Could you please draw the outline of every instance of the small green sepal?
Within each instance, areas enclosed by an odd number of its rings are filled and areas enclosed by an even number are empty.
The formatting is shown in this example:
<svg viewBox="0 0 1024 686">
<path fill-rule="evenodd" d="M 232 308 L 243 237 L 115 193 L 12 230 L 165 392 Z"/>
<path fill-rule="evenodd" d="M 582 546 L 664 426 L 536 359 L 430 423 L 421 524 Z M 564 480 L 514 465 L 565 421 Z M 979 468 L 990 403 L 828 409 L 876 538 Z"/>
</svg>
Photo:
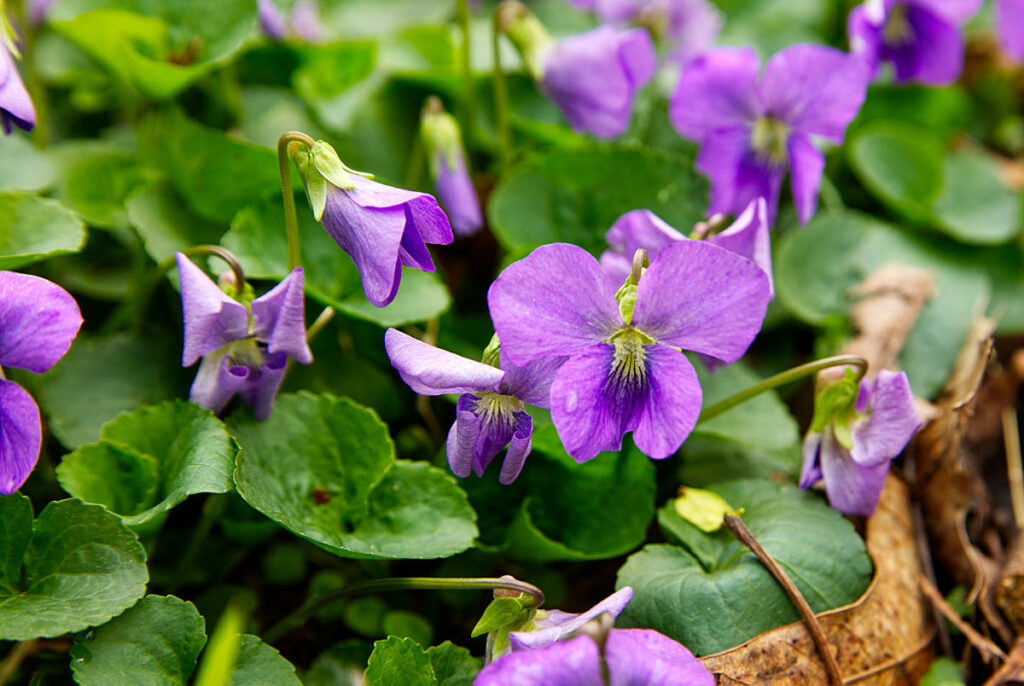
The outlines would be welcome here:
<svg viewBox="0 0 1024 686">
<path fill-rule="evenodd" d="M 515 597 L 500 597 L 493 600 L 488 606 L 471 633 L 471 637 L 477 637 L 487 633 L 516 631 L 532 618 L 536 611 L 533 598 L 525 593 Z"/>
<path fill-rule="evenodd" d="M 838 420 L 845 418 L 847 425 L 854 411 L 859 387 L 856 370 L 847 368 L 843 378 L 819 390 L 816 395 L 814 414 L 811 425 L 811 432 L 821 432 L 834 418 L 837 424 L 842 423 Z"/>
<path fill-rule="evenodd" d="M 342 163 L 334 148 L 323 140 L 317 140 L 310 150 L 309 154 L 312 164 L 322 177 L 335 186 L 344 189 L 353 189 L 355 185 L 349 175 L 350 170 Z"/>
<path fill-rule="evenodd" d="M 493 367 L 500 367 L 500 342 L 496 333 L 495 333 L 483 352 L 481 360 L 483 363 Z"/>
<path fill-rule="evenodd" d="M 626 325 L 630 325 L 636 303 L 637 285 L 628 281 L 616 292 L 616 299 L 618 303 L 620 313 Z"/>
<path fill-rule="evenodd" d="M 432 173 L 436 179 L 440 172 L 440 160 L 444 159 L 449 169 L 456 167 L 462 154 L 462 137 L 457 123 L 453 116 L 444 110 L 439 98 L 431 95 L 422 111 L 420 133 L 430 161 Z"/>
</svg>

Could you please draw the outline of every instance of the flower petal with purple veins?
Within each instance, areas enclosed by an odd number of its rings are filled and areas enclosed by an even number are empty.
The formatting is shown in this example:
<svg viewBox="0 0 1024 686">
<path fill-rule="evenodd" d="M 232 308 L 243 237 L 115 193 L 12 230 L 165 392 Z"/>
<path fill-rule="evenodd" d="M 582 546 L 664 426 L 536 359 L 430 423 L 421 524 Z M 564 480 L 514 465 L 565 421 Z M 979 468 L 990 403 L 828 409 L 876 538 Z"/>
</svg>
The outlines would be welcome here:
<svg viewBox="0 0 1024 686">
<path fill-rule="evenodd" d="M 500 363 L 501 367 L 505 372 L 505 376 L 501 384 L 500 392 L 504 394 L 514 396 L 529 404 L 544 408 L 550 408 L 550 388 L 558 371 L 568 358 L 559 356 L 541 358 L 521 366 L 514 365 L 502 354 Z"/>
<path fill-rule="evenodd" d="M 852 452 L 853 459 L 863 465 L 873 465 L 887 463 L 902 451 L 922 423 L 907 376 L 904 372 L 893 372 L 889 370 L 880 370 L 873 382 L 863 382 L 858 399 L 858 406 L 861 406 L 861 395 L 870 408 L 866 418 L 855 423 L 852 433 L 854 446 Z"/>
<path fill-rule="evenodd" d="M 638 209 L 626 213 L 619 217 L 606 233 L 605 237 L 612 249 L 602 254 L 600 261 L 603 269 L 618 284 L 624 283 L 631 270 L 633 256 L 637 250 L 642 248 L 646 250 L 651 260 L 665 247 L 677 241 L 685 239 L 684 235 L 668 224 L 650 210 Z"/>
<path fill-rule="evenodd" d="M 446 453 L 450 468 L 455 475 L 461 478 L 468 477 L 472 471 L 476 446 L 480 430 L 480 419 L 475 411 L 479 397 L 469 394 L 464 394 L 459 398 L 456 408 L 456 419 L 449 432 L 446 444 Z"/>
<path fill-rule="evenodd" d="M 694 655 L 681 644 L 653 630 L 639 629 L 614 629 L 609 632 L 605 653 L 613 686 L 715 686 L 715 677 Z"/>
<path fill-rule="evenodd" d="M 562 243 L 545 245 L 505 269 L 490 287 L 488 294 L 488 304 L 503 351 L 511 363 L 522 365 L 541 357 L 571 355 L 609 336 L 624 325 L 615 297 L 617 286 L 602 270 L 596 259 L 578 246 Z"/>
<path fill-rule="evenodd" d="M 389 328 L 385 333 L 385 349 L 392 364 L 406 383 L 417 393 L 425 395 L 438 395 L 452 393 L 472 393 L 484 391 L 500 392 L 506 372 L 486 364 L 473 361 L 420 341 L 393 328 Z"/>
<path fill-rule="evenodd" d="M 474 679 L 473 686 L 594 686 L 602 683 L 598 645 L 588 636 L 582 635 L 575 638 L 558 642 L 535 650 L 512 652 L 489 664 Z"/>
<path fill-rule="evenodd" d="M 791 184 L 793 197 L 800 223 L 805 225 L 815 213 L 820 185 L 825 165 L 824 155 L 812 144 L 809 138 L 802 134 L 795 134 L 790 137 L 788 147 L 791 169 Z"/>
<path fill-rule="evenodd" d="M 633 326 L 661 343 L 706 354 L 730 363 L 742 356 L 760 329 L 771 294 L 768 278 L 756 264 L 723 248 L 700 241 L 682 241 L 664 249 L 652 263 L 638 285 L 636 304 L 633 315 Z"/>
<path fill-rule="evenodd" d="M 532 417 L 525 412 L 516 412 L 514 415 L 513 434 L 509 442 L 508 448 L 499 473 L 499 484 L 508 485 L 515 481 L 522 469 L 524 464 L 532 449 L 532 442 L 531 438 L 533 430 Z"/>
<path fill-rule="evenodd" d="M 190 390 L 190 400 L 195 403 L 217 414 L 223 410 L 234 395 L 243 389 L 254 372 L 247 366 L 233 363 L 225 353 L 213 353 L 204 355 Z"/>
<path fill-rule="evenodd" d="M 176 253 L 183 313 L 184 339 L 182 366 L 191 366 L 201 357 L 233 341 L 248 337 L 249 313 L 245 307 L 227 295 L 201 270 L 182 253 Z"/>
<path fill-rule="evenodd" d="M 703 139 L 716 130 L 749 127 L 762 112 L 757 96 L 757 83 L 759 71 L 759 60 L 751 47 L 739 48 L 717 48 L 695 58 L 688 63 L 670 100 L 670 118 L 674 127 L 683 136 L 694 139 Z"/>
<path fill-rule="evenodd" d="M 694 428 L 701 409 L 702 390 L 693 366 L 681 352 L 662 345 L 651 345 L 645 349 L 645 360 L 647 367 L 648 389 L 633 436 L 636 446 L 645 454 L 654 459 L 664 459 L 676 452 Z"/>
<path fill-rule="evenodd" d="M 774 296 L 771 257 L 770 232 L 766 202 L 764 198 L 759 198 L 750 203 L 730 226 L 705 240 L 710 244 L 716 245 L 748 259 L 758 265 L 768 277 L 772 296 Z"/>
<path fill-rule="evenodd" d="M 843 514 L 870 516 L 875 510 L 889 470 L 889 460 L 873 466 L 861 465 L 853 459 L 849 451 L 839 444 L 831 430 L 828 426 L 823 434 L 819 460 L 821 472 L 829 502 L 832 507 Z"/>
<path fill-rule="evenodd" d="M 808 432 L 804 439 L 802 447 L 802 468 L 798 486 L 802 489 L 807 489 L 822 479 L 822 475 L 820 464 L 820 454 L 822 443 L 822 432 Z"/>
<path fill-rule="evenodd" d="M 0 122 L 6 135 L 12 131 L 12 124 L 27 131 L 33 130 L 36 120 L 36 113 L 31 99 L 19 74 L 13 57 L 0 38 Z"/>
<path fill-rule="evenodd" d="M 618 617 L 633 597 L 633 589 L 627 586 L 614 593 L 583 613 L 568 613 L 557 610 L 540 610 L 531 622 L 537 628 L 531 631 L 509 632 L 512 651 L 538 649 L 564 639 L 590 621 L 607 612 L 614 617 Z"/>
<path fill-rule="evenodd" d="M 282 382 L 287 365 L 287 354 L 265 354 L 265 359 L 255 378 L 250 377 L 246 385 L 241 391 L 242 400 L 253 406 L 253 416 L 258 420 L 262 421 L 268 418 L 272 410 L 276 395 Z"/>
<path fill-rule="evenodd" d="M 285 354 L 304 364 L 312 363 L 312 354 L 308 345 L 304 314 L 305 297 L 304 292 L 304 273 L 302 267 L 296 267 L 275 287 L 252 302 L 251 307 L 253 318 L 253 336 L 259 340 L 266 343 L 268 352 L 272 354 Z"/>
<path fill-rule="evenodd" d="M 21 368 L 37 373 L 44 373 L 65 355 L 83 322 L 77 303 L 69 293 L 59 286 L 43 278 L 16 272 L 0 271 L 0 365 Z"/>
<path fill-rule="evenodd" d="M 0 379 L 0 494 L 11 494 L 20 488 L 29 476 L 39 457 L 41 442 L 41 425 L 38 407 L 28 392 L 12 381 Z"/>
</svg>

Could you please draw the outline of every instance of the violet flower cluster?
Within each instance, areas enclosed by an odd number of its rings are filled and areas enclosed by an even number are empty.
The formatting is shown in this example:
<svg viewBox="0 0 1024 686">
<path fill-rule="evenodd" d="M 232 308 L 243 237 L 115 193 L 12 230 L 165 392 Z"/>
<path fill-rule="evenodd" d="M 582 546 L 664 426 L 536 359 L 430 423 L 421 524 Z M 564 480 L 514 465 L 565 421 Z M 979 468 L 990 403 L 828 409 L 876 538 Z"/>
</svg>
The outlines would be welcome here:
<svg viewBox="0 0 1024 686">
<path fill-rule="evenodd" d="M 770 58 L 760 77 L 758 58 L 751 48 L 716 48 L 689 61 L 669 104 L 672 124 L 681 135 L 701 143 L 697 166 L 711 181 L 710 213 L 737 214 L 759 196 L 767 199 L 769 219 L 774 224 L 782 182 L 789 170 L 793 197 L 800 222 L 805 224 L 815 212 L 824 163 L 824 157 L 811 140 L 814 135 L 841 144 L 847 124 L 855 117 L 866 96 L 868 73 L 862 60 L 827 46 L 804 44 L 786 48 Z"/>
<path fill-rule="evenodd" d="M 900 83 L 915 81 L 935 86 L 953 83 L 960 76 L 964 59 L 964 40 L 962 34 L 962 24 L 981 6 L 981 0 L 868 0 L 852 10 L 848 18 L 848 32 L 852 52 L 864 60 L 872 74 L 876 73 L 881 62 L 893 64 L 895 82 Z"/>
<path fill-rule="evenodd" d="M 817 406 L 815 420 L 804 441 L 800 488 L 806 488 L 823 479 L 830 505 L 844 514 L 869 516 L 874 512 L 881 494 L 891 461 L 900 454 L 922 423 L 905 373 L 881 370 L 874 379 L 864 380 L 850 394 L 850 401 L 827 409 L 824 417 Z M 818 406 L 822 405 L 827 389 L 819 394 Z M 838 381 L 837 388 L 847 381 Z"/>
<path fill-rule="evenodd" d="M 303 364 L 312 363 L 312 355 L 307 343 L 304 319 L 304 271 L 297 267 L 269 292 L 251 301 L 248 307 L 223 291 L 182 253 L 176 253 L 182 301 L 184 332 L 182 364 L 187 367 L 202 359 L 190 392 L 190 400 L 216 413 L 221 412 L 236 393 L 253 407 L 254 416 L 261 421 L 269 416 L 290 357 Z"/>
<path fill-rule="evenodd" d="M 83 321 L 77 303 L 67 291 L 51 282 L 35 276 L 0 270 L 0 366 L 24 369 L 36 373 L 46 372 L 66 354 Z M 38 406 L 28 392 L 15 382 L 5 379 L 0 370 L 0 494 L 9 494 L 19 489 L 27 479 L 39 457 L 42 438 L 41 422 Z"/>
</svg>

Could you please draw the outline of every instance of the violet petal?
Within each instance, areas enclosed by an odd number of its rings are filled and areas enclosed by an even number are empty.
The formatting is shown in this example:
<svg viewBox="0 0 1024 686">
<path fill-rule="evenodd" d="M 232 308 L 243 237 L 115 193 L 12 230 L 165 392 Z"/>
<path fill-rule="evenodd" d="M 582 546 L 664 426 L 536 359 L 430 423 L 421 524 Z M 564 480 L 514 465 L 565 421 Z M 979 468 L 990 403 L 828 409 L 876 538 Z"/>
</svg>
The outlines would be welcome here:
<svg viewBox="0 0 1024 686">
<path fill-rule="evenodd" d="M 645 347 L 645 358 L 648 390 L 633 437 L 636 446 L 645 454 L 654 459 L 663 459 L 675 453 L 694 428 L 701 409 L 702 390 L 693 366 L 682 353 L 667 346 L 653 345 Z"/>
<path fill-rule="evenodd" d="M 242 390 L 254 372 L 246 366 L 233 364 L 224 352 L 204 355 L 190 390 L 190 399 L 197 404 L 218 414 L 223 410 L 234 395 Z"/>
<path fill-rule="evenodd" d="M 533 620 L 536 630 L 511 632 L 509 634 L 512 651 L 538 649 L 564 639 L 591 620 L 606 612 L 617 618 L 633 597 L 633 589 L 627 586 L 612 594 L 588 610 L 582 613 L 568 613 L 557 610 L 541 610 Z"/>
<path fill-rule="evenodd" d="M 791 168 L 791 184 L 793 197 L 800 223 L 805 225 L 815 213 L 820 185 L 825 165 L 824 156 L 804 134 L 792 134 L 787 145 Z"/>
<path fill-rule="evenodd" d="M 191 366 L 201 357 L 233 341 L 248 337 L 249 312 L 245 307 L 225 294 L 211 279 L 182 253 L 176 253 L 183 313 L 184 339 L 182 366 Z"/>
<path fill-rule="evenodd" d="M 37 373 L 43 373 L 52 367 L 67 352 L 83 321 L 77 303 L 69 293 L 59 286 L 43 278 L 16 272 L 0 271 L 0 365 L 21 368 Z"/>
<path fill-rule="evenodd" d="M 706 239 L 708 243 L 722 247 L 736 254 L 751 260 L 761 268 L 769 278 L 769 286 L 774 297 L 771 257 L 770 230 L 767 213 L 767 204 L 763 197 L 750 203 L 730 226 L 721 232 Z"/>
<path fill-rule="evenodd" d="M 759 69 L 759 60 L 752 48 L 716 48 L 694 58 L 686 65 L 670 101 L 670 121 L 682 136 L 695 140 L 703 140 L 715 130 L 749 127 L 762 112 L 757 97 L 757 84 Z"/>
<path fill-rule="evenodd" d="M 871 384 L 871 404 L 869 417 L 855 421 L 852 429 L 853 447 L 851 458 L 862 465 L 878 465 L 889 461 L 899 454 L 922 424 L 906 374 L 882 369 L 872 382 L 861 382 Z"/>
<path fill-rule="evenodd" d="M 417 393 L 425 395 L 438 395 L 452 393 L 469 393 L 485 391 L 499 392 L 506 373 L 492 366 L 470 360 L 421 341 L 390 327 L 385 333 L 385 349 L 392 364 L 406 383 Z"/>
<path fill-rule="evenodd" d="M 266 343 L 268 352 L 272 354 L 283 353 L 304 364 L 312 363 L 312 354 L 308 346 L 304 315 L 304 270 L 300 267 L 296 267 L 275 287 L 252 302 L 251 307 L 253 318 L 253 335 L 259 340 Z"/>
<path fill-rule="evenodd" d="M 499 473 L 499 483 L 506 485 L 511 484 L 518 477 L 531 450 L 532 446 L 531 438 L 533 430 L 532 417 L 526 412 L 516 411 L 514 415 L 513 435 L 510 440 L 506 454 Z"/>
<path fill-rule="evenodd" d="M 38 407 L 32 397 L 16 383 L 0 378 L 0 494 L 9 494 L 19 489 L 28 478 L 39 457 L 41 442 L 41 425 Z"/>
<path fill-rule="evenodd" d="M 870 516 L 875 511 L 891 463 L 887 460 L 873 466 L 863 465 L 854 460 L 849 452 L 838 443 L 830 429 L 826 428 L 823 434 L 820 455 L 820 467 L 829 502 L 833 508 L 844 514 Z"/>
<path fill-rule="evenodd" d="M 480 429 L 480 419 L 475 412 L 475 407 L 480 398 L 471 394 L 464 394 L 459 398 L 456 408 L 456 420 L 453 424 L 447 437 L 446 448 L 447 457 L 451 471 L 457 476 L 463 478 L 468 477 L 472 471 L 474 454 Z"/>
<path fill-rule="evenodd" d="M 27 131 L 33 130 L 36 120 L 36 113 L 31 99 L 18 72 L 14 59 L 0 40 L 0 117 L 3 121 L 5 133 L 10 133 L 12 123 Z"/>
<path fill-rule="evenodd" d="M 605 650 L 605 655 L 611 678 L 611 686 L 712 686 L 716 683 L 714 675 L 688 650 L 681 644 L 655 631 L 647 629 L 614 629 L 609 632 Z"/>
</svg>

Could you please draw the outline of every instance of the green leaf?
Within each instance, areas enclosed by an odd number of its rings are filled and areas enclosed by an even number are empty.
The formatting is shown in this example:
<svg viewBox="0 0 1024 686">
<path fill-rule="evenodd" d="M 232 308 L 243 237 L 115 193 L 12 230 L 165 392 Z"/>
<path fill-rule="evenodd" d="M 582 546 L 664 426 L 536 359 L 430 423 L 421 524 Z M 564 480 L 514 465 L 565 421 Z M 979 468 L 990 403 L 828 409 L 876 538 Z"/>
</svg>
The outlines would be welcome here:
<svg viewBox="0 0 1024 686">
<path fill-rule="evenodd" d="M 909 335 L 900 357 L 916 395 L 927 398 L 933 396 L 946 380 L 965 337 L 973 315 L 986 304 L 992 289 L 990 276 L 976 267 L 985 263 L 993 270 L 999 261 L 990 253 L 953 243 L 936 236 L 918 237 L 864 215 L 851 212 L 828 212 L 818 214 L 804 229 L 788 233 L 780 243 L 776 265 L 776 284 L 779 300 L 795 315 L 808 323 L 820 325 L 831 317 L 846 317 L 850 303 L 848 292 L 877 267 L 891 263 L 908 265 L 932 270 L 937 278 L 935 296 L 925 306 Z"/>
<path fill-rule="evenodd" d="M 376 642 L 365 672 L 366 686 L 394 686 L 400 684 L 404 686 L 436 686 L 438 682 L 432 668 L 429 656 L 413 639 L 390 637 Z"/>
<path fill-rule="evenodd" d="M 228 682 L 236 667 L 239 655 L 242 636 L 241 631 L 246 621 L 246 610 L 236 599 L 230 599 L 223 610 L 203 653 L 196 676 L 196 686 L 219 686 Z"/>
<path fill-rule="evenodd" d="M 848 130 L 847 135 L 852 135 L 855 130 L 868 123 L 878 120 L 892 121 L 897 120 L 923 128 L 944 139 L 971 127 L 972 99 L 963 87 L 957 84 L 941 88 L 914 84 L 875 83 L 869 87 L 868 96 L 856 118 Z"/>
<path fill-rule="evenodd" d="M 228 686 L 301 686 L 293 665 L 274 648 L 253 635 L 244 634 L 240 637 L 240 643 L 236 661 Z"/>
<path fill-rule="evenodd" d="M 941 141 L 928 131 L 904 123 L 892 121 L 875 121 L 857 130 L 848 143 L 847 150 L 850 162 L 858 177 L 870 191 L 897 210 L 911 219 L 925 221 L 929 216 L 929 209 L 942 188 L 943 145 Z"/>
<path fill-rule="evenodd" d="M 179 344 L 167 337 L 147 336 L 130 333 L 123 333 L 105 338 L 90 338 L 79 336 L 69 352 L 57 365 L 38 380 L 36 396 L 49 419 L 49 426 L 60 441 L 70 449 L 99 439 L 102 426 L 122 412 L 178 395 L 181 380 Z"/>
<path fill-rule="evenodd" d="M 196 660 L 206 641 L 205 623 L 193 604 L 173 596 L 147 595 L 121 615 L 94 630 L 78 635 L 71 650 L 71 666 L 77 683 L 81 686 L 185 686 L 196 665 Z"/>
<path fill-rule="evenodd" d="M 939 228 L 960 241 L 973 244 L 1000 244 L 1009 241 L 1018 233 L 1021 219 L 1021 196 L 1007 187 L 1000 178 L 1000 171 L 991 156 L 982 152 L 965 151 L 948 153 L 943 161 L 943 181 L 942 188 L 932 207 Z"/>
<path fill-rule="evenodd" d="M 641 545 L 654 514 L 655 483 L 653 462 L 636 449 L 628 448 L 619 453 L 603 453 L 582 465 L 567 455 L 552 425 L 544 423 L 541 412 L 530 410 L 534 415 L 533 449 L 528 466 L 513 485 L 501 486 L 493 475 L 486 475 L 481 479 L 470 477 L 463 482 L 481 519 L 481 528 L 485 537 L 478 546 L 511 558 L 533 561 L 602 559 L 624 554 Z"/>
<path fill-rule="evenodd" d="M 24 495 L 0 496 L 0 520 L 5 523 L 0 532 L 0 558 L 3 562 L 4 579 L 0 589 L 0 640 L 25 640 L 38 637 L 52 637 L 104 623 L 130 606 L 143 595 L 148 577 L 145 552 L 134 534 L 123 525 L 119 518 L 98 506 L 89 505 L 73 499 L 50 502 L 31 526 L 31 504 Z M 20 575 L 16 572 L 19 562 L 22 568 Z"/>
<path fill-rule="evenodd" d="M 242 447 L 234 477 L 240 495 L 254 508 L 294 532 L 344 557 L 415 558 L 447 557 L 468 548 L 476 534 L 475 515 L 452 478 L 427 463 L 396 461 L 387 428 L 374 413 L 346 399 L 302 393 L 281 395 L 270 418 L 257 423 L 246 409 L 232 414 L 227 423 Z"/>
<path fill-rule="evenodd" d="M 49 257 L 76 252 L 81 249 L 85 241 L 85 227 L 75 214 L 56 201 L 18 192 L 0 192 L 0 269 L 14 269 Z"/>
<path fill-rule="evenodd" d="M 196 245 L 218 243 L 224 231 L 223 227 L 202 218 L 189 211 L 180 198 L 168 184 L 164 182 L 151 184 L 137 189 L 126 199 L 126 209 L 129 222 L 138 231 L 148 255 L 158 264 L 172 257 L 174 253 Z"/>
<path fill-rule="evenodd" d="M 51 155 L 58 164 L 60 172 L 56 197 L 74 210 L 90 225 L 101 228 L 110 229 L 127 227 L 128 223 L 125 201 L 134 189 L 145 182 L 146 175 L 134 153 L 111 143 L 95 141 L 70 141 L 54 148 Z"/>
<path fill-rule="evenodd" d="M 433 318 L 448 310 L 451 304 L 450 294 L 438 277 L 412 268 L 403 268 L 401 285 L 394 301 L 385 308 L 375 307 L 366 300 L 358 270 L 348 257 L 313 217 L 306 207 L 299 205 L 299 218 L 302 262 L 306 271 L 306 290 L 313 298 L 346 314 L 385 326 L 400 326 Z M 278 199 L 243 209 L 234 219 L 231 228 L 223 238 L 222 245 L 237 256 L 247 275 L 260 278 L 282 278 L 287 272 L 286 256 L 287 250 L 283 210 Z"/>
<path fill-rule="evenodd" d="M 772 628 L 800 620 L 799 612 L 759 560 L 725 529 L 711 534 L 697 534 L 705 539 L 699 558 L 685 548 L 668 545 L 649 545 L 629 558 L 618 574 L 617 587 L 632 586 L 635 595 L 619 620 L 619 625 L 653 628 L 683 643 L 698 656 L 725 650 Z M 873 566 L 862 541 L 850 523 L 824 503 L 820 495 L 776 482 L 748 480 L 722 483 L 710 488 L 743 512 L 747 527 L 794 581 L 815 613 L 853 602 L 868 588 Z"/>
<path fill-rule="evenodd" d="M 53 163 L 44 153 L 37 150 L 27 138 L 16 135 L 8 135 L 0 138 L 0 159 L 4 160 L 0 168 L 0 190 L 17 190 L 35 192 L 47 189 L 55 182 L 56 170 Z"/>
<path fill-rule="evenodd" d="M 929 668 L 927 673 L 923 676 L 920 682 L 920 686 L 964 686 L 965 684 L 963 673 L 963 669 L 959 662 L 949 657 L 939 657 L 934 660 Z"/>
<path fill-rule="evenodd" d="M 232 489 L 232 473 L 237 450 L 223 423 L 208 410 L 190 402 L 176 400 L 139 408 L 117 417 L 103 427 L 100 442 L 82 446 L 64 458 L 56 470 L 58 481 L 65 490 L 84 501 L 99 503 L 122 517 L 128 525 L 141 525 L 168 511 L 190 495 L 198 493 L 223 493 Z"/>
<path fill-rule="evenodd" d="M 439 645 L 430 647 L 426 651 L 436 678 L 438 686 L 472 686 L 472 682 L 481 668 L 481 661 L 477 658 L 473 657 L 467 649 L 447 641 Z"/>
<path fill-rule="evenodd" d="M 510 170 L 503 178 L 491 198 L 488 213 L 495 235 L 508 250 L 526 251 L 542 244 L 562 241 L 576 244 L 596 253 L 606 247 L 604 236 L 616 219 L 626 212 L 641 207 L 649 209 L 680 231 L 688 233 L 694 224 L 702 219 L 705 207 L 706 181 L 694 171 L 692 158 L 671 157 L 653 152 L 614 145 L 595 145 L 583 149 L 557 150 L 534 156 Z"/>
<path fill-rule="evenodd" d="M 164 172 L 192 210 L 198 214 L 216 222 L 227 223 L 244 207 L 281 192 L 277 158 L 274 151 L 233 138 L 220 131 L 203 126 L 176 110 L 168 110 L 150 116 L 140 124 L 141 147 L 145 159 Z"/>
</svg>

